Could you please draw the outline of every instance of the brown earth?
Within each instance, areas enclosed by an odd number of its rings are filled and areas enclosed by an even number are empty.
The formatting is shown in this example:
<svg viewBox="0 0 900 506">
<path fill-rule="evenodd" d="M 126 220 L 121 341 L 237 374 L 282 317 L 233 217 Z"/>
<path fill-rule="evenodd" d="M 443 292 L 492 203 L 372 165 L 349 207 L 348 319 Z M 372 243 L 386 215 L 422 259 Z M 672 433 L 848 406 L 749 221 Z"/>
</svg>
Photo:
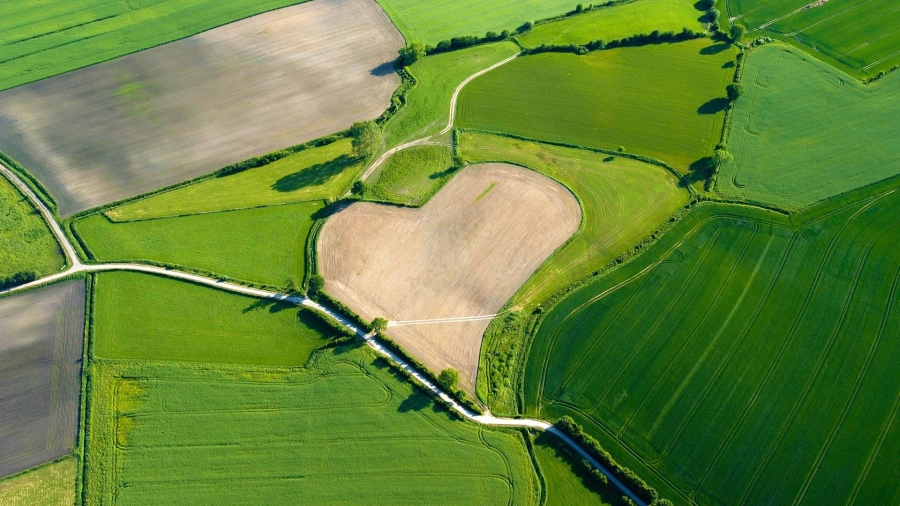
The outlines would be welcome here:
<svg viewBox="0 0 900 506">
<path fill-rule="evenodd" d="M 374 0 L 317 0 L 255 16 L 188 38 L 0 93 L 0 148 L 34 173 L 58 199 L 62 217 L 90 208 L 167 186 L 245 159 L 343 130 L 355 121 L 376 118 L 388 106 L 399 79 L 390 64 L 405 41 Z"/>
<path fill-rule="evenodd" d="M 395 321 L 477 316 L 496 313 L 541 264 L 580 227 L 582 213 L 575 197 L 562 185 L 536 172 L 506 164 L 481 164 L 464 169 L 420 210 L 357 202 L 331 217 L 322 229 L 318 242 L 320 271 L 326 280 L 326 290 L 365 318 L 383 317 Z M 452 323 L 392 326 L 387 333 L 435 372 L 452 366 L 462 373 L 461 386 L 471 392 L 474 388 L 482 337 L 489 320 Z"/>
<path fill-rule="evenodd" d="M 37 290 L 0 299 L 0 478 L 58 458 L 69 453 L 76 443 L 80 403 L 82 346 L 84 330 L 85 288 L 83 280 L 72 280 Z"/>
</svg>

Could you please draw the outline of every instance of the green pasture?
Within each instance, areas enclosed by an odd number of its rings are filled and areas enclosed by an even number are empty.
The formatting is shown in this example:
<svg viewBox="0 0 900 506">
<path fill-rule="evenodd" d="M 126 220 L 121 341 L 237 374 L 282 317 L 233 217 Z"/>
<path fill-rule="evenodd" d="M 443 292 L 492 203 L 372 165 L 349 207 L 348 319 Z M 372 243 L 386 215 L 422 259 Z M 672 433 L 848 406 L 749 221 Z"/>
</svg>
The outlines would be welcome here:
<svg viewBox="0 0 900 506">
<path fill-rule="evenodd" d="M 304 369 L 258 368 L 208 365 L 146 364 L 96 361 L 91 379 L 86 488 L 86 504 L 253 504 L 537 504 L 541 488 L 520 432 L 494 430 L 457 420 L 393 371 L 369 349 L 359 346 L 324 350 Z"/>
<path fill-rule="evenodd" d="M 534 455 L 545 483 L 546 499 L 544 503 L 548 506 L 626 505 L 621 499 L 621 491 L 612 484 L 603 484 L 595 477 L 589 474 L 581 461 L 581 457 L 576 454 L 556 437 L 542 432 L 533 442 Z"/>
<path fill-rule="evenodd" d="M 524 396 L 528 414 L 548 420 L 571 414 L 621 461 L 675 501 L 705 504 L 809 503 L 850 504 L 886 504 L 900 502 L 900 468 L 895 464 L 900 445 L 900 385 L 895 366 L 900 357 L 900 309 L 896 295 L 900 280 L 900 259 L 895 246 L 900 237 L 900 196 L 897 180 L 829 201 L 791 218 L 754 208 L 721 204 L 701 205 L 637 260 L 573 293 L 547 313 L 536 335 L 526 368 Z"/>
<path fill-rule="evenodd" d="M 704 28 L 699 19 L 703 13 L 693 7 L 693 2 L 682 0 L 636 0 L 620 5 L 601 8 L 583 14 L 536 26 L 533 30 L 518 38 L 522 44 L 530 48 L 545 44 L 555 44 L 562 45 L 571 44 L 582 45 L 595 40 L 603 40 L 607 41 L 624 38 L 636 34 L 648 34 L 656 30 L 663 32 L 669 31 L 680 32 L 684 27 L 701 32 Z"/>
<path fill-rule="evenodd" d="M 516 2 L 500 0 L 456 0 L 452 2 L 436 3 L 430 0 L 377 0 L 408 42 L 420 42 L 426 44 L 435 45 L 442 40 L 448 40 L 453 37 L 470 35 L 483 36 L 489 31 L 501 32 L 506 29 L 513 31 L 527 21 L 532 21 L 563 14 L 574 9 L 576 4 L 569 0 L 523 0 Z"/>
<path fill-rule="evenodd" d="M 264 166 L 225 176 L 209 178 L 196 183 L 134 201 L 105 211 L 106 215 L 114 221 L 125 221 L 221 211 L 295 202 L 329 199 L 334 200 L 341 196 L 362 169 L 363 161 L 351 157 L 350 140 L 344 139 L 328 145 L 304 150 Z"/>
<path fill-rule="evenodd" d="M 16 273 L 26 271 L 34 271 L 40 276 L 52 274 L 60 270 L 65 264 L 60 248 L 44 219 L 27 198 L 4 177 L 0 176 L 0 247 L 0 278 L 5 278 Z"/>
<path fill-rule="evenodd" d="M 417 81 L 416 86 L 408 93 L 406 105 L 385 124 L 384 131 L 387 147 L 391 148 L 403 142 L 434 134 L 446 126 L 449 119 L 449 106 L 452 95 L 459 84 L 471 75 L 517 53 L 519 48 L 512 42 L 499 42 L 446 53 L 429 56 L 418 61 L 408 68 Z"/>
<path fill-rule="evenodd" d="M 235 0 L 31 0 L 24 2 L 8 1 L 0 2 L 0 33 L 4 34 L 0 42 L 0 91 L 52 76 L 192 35 L 225 24 L 263 12 L 303 2 L 296 0 L 261 0 L 250 2 Z"/>
<path fill-rule="evenodd" d="M 0 504 L 7 506 L 70 506 L 75 503 L 75 484 L 78 459 L 70 457 L 59 461 L 33 469 L 0 481 Z"/>
<path fill-rule="evenodd" d="M 323 209 L 321 202 L 302 202 L 298 203 L 230 211 L 115 223 L 101 213 L 89 215 L 76 221 L 74 227 L 98 262 L 148 261 L 204 270 L 243 281 L 282 287 L 301 286 L 305 273 L 306 240 L 315 214 Z"/>
<path fill-rule="evenodd" d="M 728 145 L 735 161 L 721 168 L 716 189 L 725 195 L 742 197 L 791 209 L 801 208 L 824 198 L 875 182 L 900 173 L 900 132 L 895 125 L 900 109 L 900 79 L 893 75 L 866 87 L 807 55 L 782 45 L 768 45 L 751 51 L 743 75 L 745 93 L 736 103 Z"/>
<path fill-rule="evenodd" d="M 128 272 L 111 272 L 98 275 L 95 290 L 93 353 L 97 358 L 112 359 L 230 363 L 267 365 L 298 366 L 306 363 L 313 351 L 327 343 L 332 334 L 319 320 L 305 312 L 298 312 L 297 305 L 263 300 L 190 283 L 147 274 Z"/>
<path fill-rule="evenodd" d="M 734 18 L 734 22 L 744 24 L 749 30 L 749 36 L 772 35 L 801 48 L 813 56 L 820 58 L 858 76 L 871 76 L 900 63 L 900 9 L 900 4 L 892 0 L 833 0 L 813 7 L 809 0 L 785 0 L 776 2 L 768 0 L 725 0 L 727 16 Z"/>
<path fill-rule="evenodd" d="M 397 152 L 385 161 L 376 178 L 366 191 L 366 198 L 379 201 L 414 206 L 424 205 L 454 174 L 449 146 L 431 146 L 427 145 L 414 147 Z"/>
<path fill-rule="evenodd" d="M 567 53 L 545 53 L 520 58 L 474 80 L 461 92 L 458 125 L 463 128 L 513 134 L 525 137 L 613 150 L 623 146 L 626 152 L 643 155 L 667 162 L 685 173 L 704 165 L 719 140 L 726 106 L 725 87 L 733 79 L 735 50 L 729 45 L 701 39 L 672 44 L 665 44 L 597 51 L 583 56 Z"/>
</svg>

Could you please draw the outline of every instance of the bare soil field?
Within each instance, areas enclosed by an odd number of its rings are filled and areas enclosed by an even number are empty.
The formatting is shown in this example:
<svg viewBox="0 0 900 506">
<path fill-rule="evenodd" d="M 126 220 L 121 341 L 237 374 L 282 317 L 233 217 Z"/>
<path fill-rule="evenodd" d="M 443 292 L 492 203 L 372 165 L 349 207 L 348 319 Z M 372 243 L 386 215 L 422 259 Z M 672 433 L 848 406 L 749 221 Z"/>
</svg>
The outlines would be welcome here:
<svg viewBox="0 0 900 506">
<path fill-rule="evenodd" d="M 324 225 L 319 238 L 319 270 L 326 280 L 326 290 L 366 318 L 384 317 L 393 322 L 495 314 L 546 259 L 581 226 L 581 208 L 569 190 L 546 176 L 510 164 L 483 164 L 465 168 L 422 208 L 413 209 L 358 202 L 336 214 Z M 451 366 L 462 372 L 461 387 L 473 391 L 482 337 L 489 320 L 465 322 L 392 326 L 388 334 L 436 372 Z"/>
<path fill-rule="evenodd" d="M 0 299 L 0 441 L 0 478 L 61 457 L 70 452 L 75 445 L 78 426 L 82 348 L 84 328 L 84 281 L 72 280 L 38 290 Z"/>
<path fill-rule="evenodd" d="M 0 151 L 4 151 L 34 173 L 58 199 L 61 217 L 192 178 L 235 162 L 339 131 L 356 121 L 377 117 L 387 106 L 399 80 L 390 63 L 405 41 L 374 0 L 317 0 L 252 17 L 175 42 L 0 93 Z"/>
</svg>

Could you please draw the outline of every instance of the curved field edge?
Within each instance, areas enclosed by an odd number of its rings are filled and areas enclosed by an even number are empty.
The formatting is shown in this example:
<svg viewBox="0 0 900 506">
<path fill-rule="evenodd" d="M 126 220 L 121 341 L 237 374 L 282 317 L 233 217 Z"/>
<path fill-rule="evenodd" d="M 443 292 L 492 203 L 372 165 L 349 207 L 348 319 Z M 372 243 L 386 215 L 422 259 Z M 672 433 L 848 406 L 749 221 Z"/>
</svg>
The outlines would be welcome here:
<svg viewBox="0 0 900 506">
<path fill-rule="evenodd" d="M 589 300 L 595 300 L 607 293 L 613 293 L 623 283 L 642 283 L 638 277 L 648 270 L 656 266 L 684 240 L 684 230 L 691 229 L 711 216 L 722 213 L 751 218 L 761 223 L 769 223 L 787 230 L 814 230 L 820 220 L 839 212 L 855 212 L 851 219 L 868 209 L 879 200 L 895 192 L 899 180 L 895 178 L 890 181 L 831 199 L 805 212 L 790 217 L 750 207 L 714 203 L 702 205 L 676 226 L 674 230 L 667 234 L 645 254 L 635 261 L 583 289 L 600 293 Z M 566 402 L 555 400 L 551 409 L 536 397 L 543 388 L 542 363 L 549 350 L 547 339 L 537 337 L 530 351 L 524 391 L 528 414 L 560 415 L 569 414 L 581 422 L 619 459 L 657 487 L 663 496 L 680 497 L 686 501 L 695 501 L 706 492 L 695 488 L 688 498 L 691 488 L 683 489 L 683 485 L 669 479 L 677 479 L 678 474 L 675 470 L 662 471 L 658 470 L 659 456 L 650 456 L 653 452 L 626 432 L 624 440 L 616 433 L 618 425 L 609 426 L 606 420 L 598 420 L 577 406 L 585 401 L 574 391 L 569 394 L 576 397 Z M 811 471 L 799 493 L 799 498 L 809 490 L 810 497 L 819 497 L 822 491 L 821 477 L 815 476 L 815 471 Z M 821 451 L 814 469 L 818 469 L 819 464 L 834 442 L 835 450 L 846 447 L 846 441 L 836 437 L 838 428 L 833 428 L 827 444 Z M 763 485 L 758 481 L 764 467 L 760 467 L 757 471 L 751 488 L 736 492 L 740 494 L 763 493 L 754 487 Z M 774 446 L 767 454 L 765 462 L 774 461 L 784 463 L 785 455 L 775 451 Z M 854 497 L 861 492 L 861 483 L 857 481 L 856 485 L 846 484 L 842 492 L 847 493 L 852 489 Z M 843 421 L 864 376 L 856 380 L 856 388 L 841 417 Z M 797 438 L 797 432 L 787 432 L 783 430 L 779 435 L 778 442 L 784 437 Z M 789 487 L 777 490 L 779 494 L 792 493 L 798 489 Z M 805 453 L 806 462 L 810 462 L 815 453 Z M 585 298 L 580 289 L 572 297 Z M 823 369 L 816 368 L 815 376 L 823 375 Z M 795 380 L 789 383 L 802 385 L 803 381 Z M 869 351 L 869 359 L 873 358 L 874 348 Z M 849 390 L 854 382 L 848 382 L 845 388 Z M 833 458 L 829 462 L 833 472 L 834 466 Z M 698 302 L 701 307 L 706 307 L 706 302 Z M 869 456 L 869 466 L 875 457 Z M 739 500 L 733 496 L 726 501 Z M 782 499 L 788 500 L 793 496 L 785 497 L 781 495 Z M 768 483 L 764 486 L 771 486 L 771 475 Z M 653 376 L 649 371 L 643 376 Z M 796 409 L 790 419 L 797 415 Z M 701 436 L 693 434 L 691 439 Z M 795 478 L 794 487 L 799 484 Z M 874 493 L 869 487 L 868 494 Z M 865 497 L 867 490 L 862 490 Z M 798 479 L 804 480 L 801 474 Z M 726 500 L 720 497 L 715 500 Z M 564 299 L 562 305 L 569 299 Z M 688 373 L 689 378 L 694 373 Z M 817 435 L 819 439 L 825 436 Z M 862 374 L 868 369 L 867 365 Z M 540 330 L 535 332 L 540 335 Z"/>
<path fill-rule="evenodd" d="M 67 265 L 59 244 L 42 216 L 27 197 L 0 173 L 0 241 L 3 245 L 0 255 L 0 284 L 8 277 L 20 273 L 31 273 L 36 277 L 40 277 L 58 272 Z"/>
</svg>

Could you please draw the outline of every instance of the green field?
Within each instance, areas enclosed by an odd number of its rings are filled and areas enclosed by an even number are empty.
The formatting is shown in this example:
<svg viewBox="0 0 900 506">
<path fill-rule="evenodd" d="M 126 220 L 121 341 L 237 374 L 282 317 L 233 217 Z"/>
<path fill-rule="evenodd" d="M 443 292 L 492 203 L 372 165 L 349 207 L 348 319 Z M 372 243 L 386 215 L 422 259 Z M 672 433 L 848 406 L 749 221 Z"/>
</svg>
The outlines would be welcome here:
<svg viewBox="0 0 900 506">
<path fill-rule="evenodd" d="M 471 75 L 517 53 L 519 48 L 511 42 L 501 42 L 430 56 L 422 59 L 410 66 L 410 71 L 417 80 L 417 85 L 408 93 L 406 105 L 385 124 L 384 132 L 388 149 L 404 142 L 434 134 L 446 126 L 449 118 L 449 106 L 452 94 L 458 85 Z"/>
<path fill-rule="evenodd" d="M 106 215 L 114 221 L 125 221 L 221 211 L 287 203 L 328 199 L 334 200 L 341 196 L 362 169 L 364 162 L 351 158 L 350 139 L 345 139 L 322 147 L 307 149 L 264 166 L 226 176 L 209 178 L 199 182 L 122 205 L 106 211 Z"/>
<path fill-rule="evenodd" d="M 259 0 L 252 2 L 240 0 L 32 0 L 25 2 L 7 1 L 0 3 L 0 33 L 4 34 L 0 42 L 0 91 L 9 88 L 55 75 L 175 40 L 266 11 L 303 2 L 296 0 Z"/>
<path fill-rule="evenodd" d="M 412 206 L 423 206 L 454 174 L 450 150 L 448 146 L 418 146 L 397 152 L 385 161 L 377 177 L 367 189 L 366 198 L 380 201 Z"/>
<path fill-rule="evenodd" d="M 331 334 L 316 318 L 298 311 L 293 304 L 271 302 L 222 291 L 211 288 L 152 275 L 128 272 L 114 272 L 99 274 L 95 290 L 94 355 L 107 359 L 154 360 L 298 366 L 305 364 L 314 350 L 324 345 Z"/>
<path fill-rule="evenodd" d="M 745 93 L 736 103 L 728 147 L 736 159 L 721 169 L 716 189 L 721 193 L 774 204 L 789 209 L 804 207 L 824 198 L 881 180 L 900 173 L 900 152 L 896 149 L 900 135 L 894 124 L 900 111 L 900 78 L 892 75 L 869 86 L 863 86 L 826 65 L 794 49 L 779 45 L 767 45 L 752 51 L 748 56 L 743 76 Z"/>
<path fill-rule="evenodd" d="M 86 503 L 147 504 L 477 504 L 536 504 L 540 486 L 520 433 L 495 431 L 457 420 L 404 380 L 398 377 L 367 348 L 324 349 L 307 368 L 297 370 L 250 367 L 151 365 L 96 362 L 92 382 Z"/>
<path fill-rule="evenodd" d="M 620 497 L 621 492 L 613 485 L 600 483 L 596 478 L 587 473 L 580 461 L 581 457 L 573 454 L 571 449 L 554 436 L 543 433 L 536 437 L 533 444 L 535 457 L 545 482 L 547 506 L 594 505 L 616 505 L 625 504 Z"/>
<path fill-rule="evenodd" d="M 45 221 L 28 199 L 19 192 L 8 180 L 0 175 L 0 246 L 0 278 L 5 278 L 13 274 L 24 271 L 34 271 L 40 276 L 55 273 L 63 267 L 65 262 L 58 245 Z"/>
<path fill-rule="evenodd" d="M 733 76 L 734 48 L 700 39 L 674 44 L 666 44 L 598 51 L 582 56 L 571 54 L 547 53 L 520 58 L 472 81 L 460 94 L 459 127 L 514 134 L 526 137 L 614 150 L 622 146 L 628 152 L 662 160 L 685 172 L 711 154 L 720 137 L 725 105 L 725 88 Z"/>
<path fill-rule="evenodd" d="M 900 63 L 900 5 L 894 0 L 833 0 L 811 8 L 804 8 L 813 3 L 809 0 L 726 0 L 727 16 L 735 18 L 733 22 L 744 24 L 750 31 L 750 35 L 774 35 L 850 72 L 863 76 L 873 75 Z"/>
<path fill-rule="evenodd" d="M 513 30 L 529 20 L 537 20 L 563 14 L 574 9 L 575 5 L 571 0 L 522 0 L 514 3 L 502 0 L 458 0 L 437 4 L 429 0 L 378 0 L 378 2 L 409 43 L 415 41 L 433 45 L 453 37 L 471 35 L 484 36 L 487 31 L 500 32 L 505 29 Z"/>
<path fill-rule="evenodd" d="M 681 0 L 636 0 L 629 3 L 594 10 L 584 14 L 568 17 L 562 20 L 536 26 L 533 30 L 519 38 L 523 45 L 530 48 L 545 44 L 571 44 L 582 45 L 595 40 L 614 40 L 637 34 L 650 34 L 653 30 L 679 32 L 685 27 L 700 32 L 704 28 L 698 20 L 702 13 L 695 9 L 692 2 Z"/>
<path fill-rule="evenodd" d="M 0 504 L 7 506 L 72 506 L 75 502 L 75 482 L 78 460 L 70 457 L 50 464 L 42 466 L 0 481 Z"/>
<path fill-rule="evenodd" d="M 895 459 L 900 447 L 900 384 L 895 367 L 900 355 L 900 309 L 896 292 L 900 281 L 900 258 L 894 246 L 900 238 L 900 193 L 897 180 L 824 203 L 792 218 L 753 208 L 720 204 L 702 205 L 634 262 L 579 290 L 548 312 L 536 335 L 525 372 L 526 413 L 550 420 L 569 413 L 625 463 L 654 485 L 664 497 L 703 504 L 812 503 L 894 504 L 900 501 L 900 472 Z"/>
<path fill-rule="evenodd" d="M 318 202 L 302 202 L 298 203 L 231 211 L 116 223 L 112 222 L 101 213 L 89 215 L 76 221 L 75 228 L 97 260 L 103 262 L 147 261 L 200 269 L 244 281 L 283 287 L 296 287 L 301 285 L 305 274 L 306 239 L 313 220 L 312 216 L 324 206 Z"/>
</svg>

